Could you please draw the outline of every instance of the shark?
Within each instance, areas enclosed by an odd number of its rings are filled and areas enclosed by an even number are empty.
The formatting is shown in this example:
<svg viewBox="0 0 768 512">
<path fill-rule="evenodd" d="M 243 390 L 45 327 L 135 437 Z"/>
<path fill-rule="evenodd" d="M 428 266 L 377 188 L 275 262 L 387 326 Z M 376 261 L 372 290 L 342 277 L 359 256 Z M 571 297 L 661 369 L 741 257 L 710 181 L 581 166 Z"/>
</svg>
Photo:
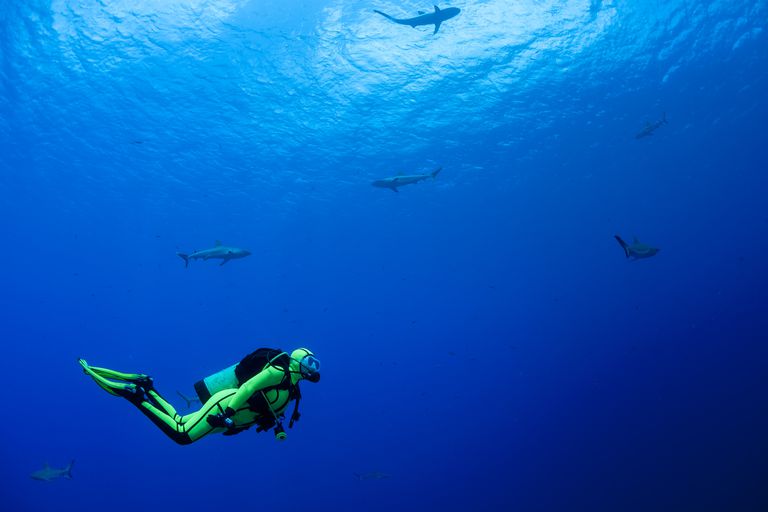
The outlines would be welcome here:
<svg viewBox="0 0 768 512">
<path fill-rule="evenodd" d="M 72 460 L 69 465 L 64 468 L 59 469 L 50 467 L 46 462 L 43 468 L 32 473 L 30 476 L 33 479 L 46 482 L 61 478 L 71 479 L 72 477 L 71 471 L 74 464 L 74 460 Z"/>
<path fill-rule="evenodd" d="M 632 244 L 628 244 L 618 235 L 613 236 L 618 242 L 624 251 L 627 258 L 631 258 L 634 260 L 648 258 L 656 255 L 660 249 L 652 247 L 642 243 L 635 237 Z"/>
<path fill-rule="evenodd" d="M 374 471 L 373 472 L 363 473 L 352 473 L 358 480 L 380 480 L 387 479 L 391 478 L 391 475 L 382 472 Z"/>
<path fill-rule="evenodd" d="M 233 259 L 237 259 L 252 255 L 249 251 L 239 248 L 222 245 L 221 241 L 216 241 L 215 246 L 211 248 L 194 252 L 189 254 L 178 252 L 176 254 L 185 261 L 185 268 L 188 267 L 190 260 L 201 259 L 205 261 L 209 259 L 222 259 L 221 266 Z"/>
<path fill-rule="evenodd" d="M 647 122 L 645 127 L 639 132 L 635 136 L 636 139 L 641 139 L 653 135 L 654 132 L 663 125 L 668 124 L 666 118 L 666 113 L 663 113 L 661 119 L 654 123 Z"/>
<path fill-rule="evenodd" d="M 193 403 L 201 403 L 200 399 L 195 397 L 189 397 L 177 390 L 177 394 L 186 402 L 186 405 L 188 409 L 192 406 Z"/>
<path fill-rule="evenodd" d="M 404 175 L 400 175 L 371 182 L 374 187 L 383 188 L 387 188 L 395 192 L 399 192 L 398 187 L 411 184 L 414 184 L 430 178 L 435 179 L 442 169 L 441 167 L 428 174 Z"/>
<path fill-rule="evenodd" d="M 399 19 L 377 10 L 373 11 L 383 16 L 393 22 L 399 24 L 408 25 L 414 28 L 418 26 L 427 25 L 434 25 L 434 30 L 433 34 L 437 33 L 440 27 L 443 22 L 456 16 L 460 13 L 460 9 L 455 7 L 449 7 L 441 10 L 438 6 L 434 5 L 434 12 L 430 12 L 418 11 L 419 16 L 403 19 Z"/>
</svg>

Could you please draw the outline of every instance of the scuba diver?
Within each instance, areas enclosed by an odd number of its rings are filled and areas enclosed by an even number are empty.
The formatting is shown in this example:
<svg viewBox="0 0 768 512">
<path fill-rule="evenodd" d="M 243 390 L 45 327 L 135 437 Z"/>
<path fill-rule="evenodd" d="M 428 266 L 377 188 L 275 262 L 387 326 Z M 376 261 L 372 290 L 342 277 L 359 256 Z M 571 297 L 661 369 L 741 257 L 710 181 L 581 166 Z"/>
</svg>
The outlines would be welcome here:
<svg viewBox="0 0 768 512">
<path fill-rule="evenodd" d="M 299 418 L 298 407 L 301 396 L 298 383 L 303 380 L 317 383 L 320 379 L 320 362 L 309 349 L 299 348 L 289 354 L 278 349 L 261 348 L 243 358 L 240 362 L 197 382 L 194 387 L 203 406 L 196 412 L 182 416 L 155 390 L 152 377 L 144 374 L 130 374 L 91 366 L 83 359 L 78 360 L 85 373 L 91 376 L 98 385 L 111 394 L 125 398 L 134 405 L 169 437 L 178 444 L 185 445 L 190 444 L 211 433 L 237 434 L 256 424 L 258 432 L 273 429 L 277 440 L 284 440 L 286 436 L 282 423 L 284 412 L 291 400 L 295 400 L 294 410 L 290 418 L 289 429 Z"/>
</svg>

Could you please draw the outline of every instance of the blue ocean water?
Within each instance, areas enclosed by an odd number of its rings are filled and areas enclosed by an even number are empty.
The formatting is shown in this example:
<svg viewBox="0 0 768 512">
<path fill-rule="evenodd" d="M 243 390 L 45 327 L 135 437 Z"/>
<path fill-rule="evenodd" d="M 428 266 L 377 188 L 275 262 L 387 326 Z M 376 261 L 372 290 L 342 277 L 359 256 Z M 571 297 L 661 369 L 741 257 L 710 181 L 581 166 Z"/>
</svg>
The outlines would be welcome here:
<svg viewBox="0 0 768 512">
<path fill-rule="evenodd" d="M 0 5 L 0 211 L 4 249 L 0 254 L 3 417 L 0 447 L 0 508 L 15 511 L 115 509 L 452 510 L 768 511 L 768 314 L 768 174 L 768 4 L 759 1 L 483 0 L 445 4 L 463 10 L 439 29 L 398 25 L 372 12 L 377 9 L 402 19 L 433 10 L 430 2 L 194 0 L 4 0 Z M 281 444 L 269 432 L 207 437 L 190 446 L 177 446 L 125 400 L 107 395 L 80 371 L 76 358 L 119 370 L 152 374 L 159 389 L 184 412 L 177 390 L 191 395 L 194 381 L 232 364 L 257 347 L 310 347 L 324 363 L 321 383 L 303 383 L 302 418 Z M 211 247 L 216 240 L 252 251 L 252 256 L 220 266 L 215 261 L 183 263 L 175 253 Z M 431 172 L 440 166 L 440 176 L 393 192 L 370 183 L 391 176 Z M 614 234 L 661 248 L 659 255 L 640 261 L 626 260 Z M 74 458 L 73 479 L 43 483 L 28 477 L 46 462 L 60 468 Z M 664 115 L 668 122 L 646 138 L 634 136 Z"/>
</svg>

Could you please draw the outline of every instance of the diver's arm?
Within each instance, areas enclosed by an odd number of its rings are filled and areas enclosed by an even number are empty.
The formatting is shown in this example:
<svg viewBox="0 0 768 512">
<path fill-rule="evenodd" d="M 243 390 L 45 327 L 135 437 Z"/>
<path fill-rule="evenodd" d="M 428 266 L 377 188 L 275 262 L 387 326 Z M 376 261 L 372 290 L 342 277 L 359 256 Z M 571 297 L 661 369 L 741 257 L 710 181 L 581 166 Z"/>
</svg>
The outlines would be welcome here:
<svg viewBox="0 0 768 512">
<path fill-rule="evenodd" d="M 225 410 L 225 415 L 229 417 L 233 416 L 237 410 L 245 404 L 250 397 L 262 389 L 280 384 L 284 375 L 283 371 L 270 366 L 263 370 L 240 386 L 237 392 L 229 402 Z"/>
</svg>

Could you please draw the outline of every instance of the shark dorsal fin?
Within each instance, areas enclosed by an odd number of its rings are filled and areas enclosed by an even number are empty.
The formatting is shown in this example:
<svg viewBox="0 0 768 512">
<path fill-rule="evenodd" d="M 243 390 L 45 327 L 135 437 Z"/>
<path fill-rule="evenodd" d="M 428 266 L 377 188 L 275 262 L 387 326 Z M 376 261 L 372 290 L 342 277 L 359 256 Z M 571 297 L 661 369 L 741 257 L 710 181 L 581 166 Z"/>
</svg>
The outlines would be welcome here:
<svg viewBox="0 0 768 512">
<path fill-rule="evenodd" d="M 425 11 L 418 11 L 419 16 L 420 15 L 424 15 L 425 13 Z"/>
<path fill-rule="evenodd" d="M 435 13 L 441 12 L 440 11 L 440 10 L 438 6 L 436 5 L 434 5 Z"/>
<path fill-rule="evenodd" d="M 222 246 L 222 242 L 220 240 L 216 240 L 215 242 L 215 246 L 217 247 Z"/>
</svg>

